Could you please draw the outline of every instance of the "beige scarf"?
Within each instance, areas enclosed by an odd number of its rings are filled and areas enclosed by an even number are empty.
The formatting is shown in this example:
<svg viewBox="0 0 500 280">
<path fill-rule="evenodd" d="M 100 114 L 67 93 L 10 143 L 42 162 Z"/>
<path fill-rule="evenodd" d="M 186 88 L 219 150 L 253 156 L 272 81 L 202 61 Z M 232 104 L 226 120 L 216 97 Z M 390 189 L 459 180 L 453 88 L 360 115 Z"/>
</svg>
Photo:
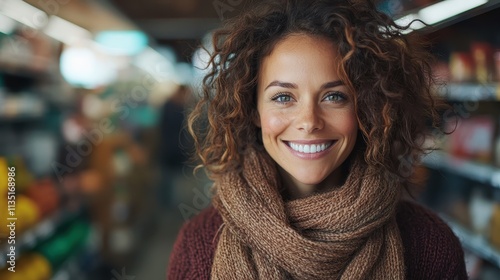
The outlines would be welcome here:
<svg viewBox="0 0 500 280">
<path fill-rule="evenodd" d="M 245 156 L 242 172 L 234 172 L 226 175 L 216 181 L 215 195 L 212 202 L 222 216 L 224 223 L 221 230 L 212 268 L 212 279 L 234 280 L 241 279 L 404 279 L 404 265 L 402 243 L 395 218 L 395 210 L 401 188 L 395 183 L 385 182 L 380 175 L 367 175 L 367 166 L 361 158 L 354 159 L 344 186 L 327 192 L 316 194 L 306 198 L 285 202 L 280 193 L 278 175 L 275 164 L 266 153 L 252 150 Z"/>
</svg>

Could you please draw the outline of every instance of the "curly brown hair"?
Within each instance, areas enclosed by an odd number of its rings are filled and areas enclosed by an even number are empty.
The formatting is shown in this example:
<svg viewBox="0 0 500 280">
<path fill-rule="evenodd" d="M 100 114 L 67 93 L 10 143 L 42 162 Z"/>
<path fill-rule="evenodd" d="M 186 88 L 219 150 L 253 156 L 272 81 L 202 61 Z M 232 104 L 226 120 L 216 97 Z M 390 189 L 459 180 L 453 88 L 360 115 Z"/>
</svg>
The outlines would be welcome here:
<svg viewBox="0 0 500 280">
<path fill-rule="evenodd" d="M 244 151 L 249 146 L 262 147 L 258 137 L 259 129 L 252 123 L 256 112 L 256 93 L 259 64 L 264 56 L 269 55 L 276 43 L 291 34 L 299 33 L 325 37 L 334 42 L 342 59 L 338 66 L 339 77 L 356 96 L 355 105 L 361 137 L 356 149 L 364 153 L 366 162 L 381 171 L 396 174 L 397 178 L 407 179 L 407 175 L 400 172 L 402 160 L 410 161 L 423 152 L 422 137 L 428 130 L 428 121 L 434 126 L 438 125 L 439 118 L 435 100 L 430 91 L 434 82 L 431 71 L 431 58 L 422 39 L 416 33 L 404 34 L 409 27 L 397 25 L 390 17 L 378 11 L 372 1 L 346 0 L 284 0 L 267 2 L 230 21 L 224 27 L 213 33 L 213 50 L 209 63 L 210 72 L 203 79 L 203 97 L 190 115 L 188 123 L 189 129 L 195 140 L 197 155 L 211 176 L 216 176 L 240 166 Z"/>
</svg>

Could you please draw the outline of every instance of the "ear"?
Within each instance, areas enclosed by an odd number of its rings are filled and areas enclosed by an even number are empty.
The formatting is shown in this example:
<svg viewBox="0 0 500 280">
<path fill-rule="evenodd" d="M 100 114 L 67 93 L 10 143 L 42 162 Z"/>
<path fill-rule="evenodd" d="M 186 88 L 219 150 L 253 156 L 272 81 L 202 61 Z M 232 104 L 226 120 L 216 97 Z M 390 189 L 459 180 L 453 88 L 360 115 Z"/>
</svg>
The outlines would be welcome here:
<svg viewBox="0 0 500 280">
<path fill-rule="evenodd" d="M 259 114 L 258 110 L 254 110 L 252 114 L 252 121 L 257 127 L 261 128 L 260 114 Z"/>
</svg>

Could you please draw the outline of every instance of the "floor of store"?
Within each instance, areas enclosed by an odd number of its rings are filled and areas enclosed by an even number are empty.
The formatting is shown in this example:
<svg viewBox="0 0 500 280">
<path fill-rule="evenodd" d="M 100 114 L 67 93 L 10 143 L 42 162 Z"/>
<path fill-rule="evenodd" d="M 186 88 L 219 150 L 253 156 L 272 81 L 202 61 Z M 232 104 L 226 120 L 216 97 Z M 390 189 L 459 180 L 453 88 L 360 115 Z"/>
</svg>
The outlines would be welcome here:
<svg viewBox="0 0 500 280">
<path fill-rule="evenodd" d="M 143 250 L 142 257 L 139 258 L 135 266 L 131 269 L 129 274 L 136 277 L 135 280 L 152 279 L 166 279 L 166 270 L 170 254 L 179 229 L 184 221 L 178 210 L 173 210 L 171 211 L 166 211 L 162 216 L 162 218 L 152 236 L 147 238 Z"/>
<path fill-rule="evenodd" d="M 170 255 L 179 230 L 185 221 L 191 218 L 204 207 L 208 206 L 209 202 L 209 198 L 204 195 L 210 186 L 210 184 L 206 179 L 194 178 L 189 175 L 191 173 L 185 171 L 183 174 L 177 177 L 174 190 L 171 191 L 170 204 L 168 207 L 162 207 L 161 213 L 156 216 L 156 226 L 150 236 L 144 236 L 144 244 L 138 257 L 130 270 L 126 269 L 127 275 L 134 276 L 136 280 L 157 279 L 166 279 L 166 271 Z"/>
</svg>

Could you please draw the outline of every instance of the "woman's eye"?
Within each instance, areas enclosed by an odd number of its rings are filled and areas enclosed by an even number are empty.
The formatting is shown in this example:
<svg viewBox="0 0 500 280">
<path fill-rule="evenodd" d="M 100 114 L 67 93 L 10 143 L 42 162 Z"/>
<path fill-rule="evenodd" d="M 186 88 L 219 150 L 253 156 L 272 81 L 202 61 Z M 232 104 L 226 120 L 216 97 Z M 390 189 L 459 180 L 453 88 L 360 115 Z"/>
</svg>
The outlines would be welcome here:
<svg viewBox="0 0 500 280">
<path fill-rule="evenodd" d="M 281 103 L 286 103 L 292 101 L 292 100 L 291 96 L 290 96 L 286 94 L 279 94 L 275 96 L 271 99 L 274 101 Z"/>
<path fill-rule="evenodd" d="M 342 93 L 338 92 L 331 92 L 333 93 L 329 93 L 324 99 L 326 101 L 337 102 L 341 102 L 346 100 L 346 96 Z"/>
</svg>

